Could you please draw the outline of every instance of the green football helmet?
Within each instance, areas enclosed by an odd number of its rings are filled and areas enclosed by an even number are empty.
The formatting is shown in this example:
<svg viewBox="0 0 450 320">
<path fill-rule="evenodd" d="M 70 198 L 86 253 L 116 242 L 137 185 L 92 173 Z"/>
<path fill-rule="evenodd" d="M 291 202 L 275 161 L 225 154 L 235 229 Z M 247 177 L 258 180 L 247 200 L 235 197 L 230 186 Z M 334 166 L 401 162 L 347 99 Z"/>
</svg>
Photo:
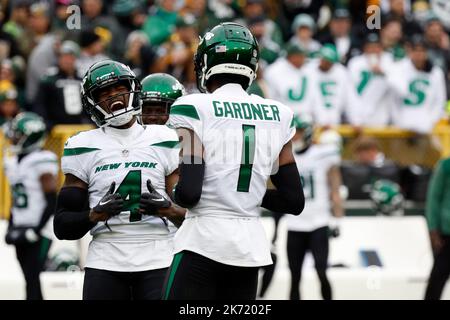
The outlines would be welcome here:
<svg viewBox="0 0 450 320">
<path fill-rule="evenodd" d="M 97 126 L 101 127 L 109 125 L 114 126 L 120 126 L 130 122 L 134 115 L 139 115 L 141 111 L 141 101 L 139 95 L 141 91 L 141 85 L 133 72 L 129 67 L 122 63 L 110 60 L 105 60 L 93 64 L 86 73 L 82 81 L 81 88 L 82 100 L 83 106 Z M 98 101 L 99 99 L 98 94 L 101 89 L 118 85 L 124 85 L 128 88 L 128 92 L 113 95 L 102 101 Z M 116 111 L 111 110 L 111 106 L 115 103 L 121 101 L 124 95 L 128 95 L 128 105 Z M 100 106 L 106 104 L 106 111 Z"/>
<path fill-rule="evenodd" d="M 248 87 L 256 77 L 260 52 L 257 41 L 248 28 L 236 23 L 226 22 L 218 25 L 208 32 L 201 38 L 194 58 L 194 62 L 198 89 L 202 92 L 206 92 L 206 83 L 211 76 L 217 74 L 231 74 L 240 75 L 249 78 Z"/>
<path fill-rule="evenodd" d="M 314 128 L 313 127 L 312 119 L 306 115 L 294 115 L 293 122 L 294 127 L 296 128 L 297 132 L 301 131 L 301 135 L 300 139 L 293 139 L 293 146 L 294 152 L 299 153 L 303 153 L 312 145 L 313 141 Z"/>
<path fill-rule="evenodd" d="M 142 124 L 165 124 L 169 114 L 171 105 L 180 97 L 186 94 L 184 86 L 175 78 L 169 74 L 161 73 L 156 73 L 146 77 L 141 81 L 142 87 L 141 97 L 142 103 Z"/>
<path fill-rule="evenodd" d="M 11 120 L 4 125 L 5 136 L 10 140 L 11 144 L 10 151 L 16 154 L 24 154 L 42 148 L 46 134 L 46 125 L 43 119 L 37 114 L 30 112 L 22 112 L 17 115 Z"/>
<path fill-rule="evenodd" d="M 370 197 L 372 201 L 375 211 L 384 215 L 396 215 L 403 214 L 402 210 L 404 202 L 404 198 L 399 185 L 393 181 L 381 179 L 374 182 L 370 193 Z"/>
</svg>

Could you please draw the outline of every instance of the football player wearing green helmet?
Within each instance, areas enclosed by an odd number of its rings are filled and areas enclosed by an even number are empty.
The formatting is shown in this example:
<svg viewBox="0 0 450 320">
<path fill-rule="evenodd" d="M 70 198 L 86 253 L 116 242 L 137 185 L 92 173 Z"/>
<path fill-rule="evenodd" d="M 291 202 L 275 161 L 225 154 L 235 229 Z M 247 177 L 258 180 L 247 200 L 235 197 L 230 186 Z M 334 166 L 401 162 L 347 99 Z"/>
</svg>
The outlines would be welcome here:
<svg viewBox="0 0 450 320">
<path fill-rule="evenodd" d="M 50 151 L 42 150 L 46 129 L 44 120 L 36 114 L 29 112 L 21 112 L 5 125 L 5 133 L 11 145 L 5 152 L 4 169 L 11 187 L 13 201 L 8 229 L 5 239 L 6 243 L 15 245 L 17 257 L 26 281 L 26 298 L 33 300 L 43 300 L 40 283 L 39 274 L 43 270 L 53 235 L 51 219 L 55 210 L 58 166 L 57 156 Z"/>
<path fill-rule="evenodd" d="M 180 178 L 175 188 L 173 198 L 176 203 L 189 209 L 186 219 L 175 237 L 175 255 L 163 295 L 163 299 L 256 299 L 259 267 L 272 264 L 269 244 L 259 218 L 261 206 L 272 211 L 298 214 L 302 211 L 304 202 L 300 179 L 293 155 L 290 141 L 295 132 L 292 122 L 293 114 L 291 110 L 279 102 L 248 94 L 246 90 L 255 78 L 259 59 L 258 43 L 250 31 L 244 26 L 234 23 L 221 23 L 213 28 L 201 38 L 194 60 L 198 89 L 203 93 L 187 95 L 180 98 L 171 106 L 168 125 L 176 128 L 182 145 L 180 171 Z M 270 176 L 276 189 L 267 190 L 267 181 Z"/>
<path fill-rule="evenodd" d="M 93 237 L 87 253 L 83 293 L 83 300 L 104 299 L 159 299 L 166 271 L 172 258 L 172 238 L 185 213 L 184 209 L 175 206 L 168 200 L 178 176 L 178 138 L 175 131 L 160 125 L 144 126 L 136 121 L 141 111 L 140 84 L 129 67 L 116 61 L 107 60 L 96 63 L 89 68 L 82 82 L 82 100 L 87 112 L 100 128 L 79 133 L 67 139 L 60 165 L 65 176 L 65 182 L 59 193 L 54 223 L 55 234 L 59 239 L 72 240 L 81 239 L 89 230 Z"/>
<path fill-rule="evenodd" d="M 337 217 L 343 216 L 344 212 L 340 195 L 341 177 L 339 166 L 341 158 L 339 148 L 335 145 L 324 143 L 313 143 L 313 123 L 307 115 L 294 116 L 294 125 L 296 129 L 296 134 L 292 140 L 295 153 L 295 158 L 301 177 L 305 198 L 305 210 L 300 216 L 286 216 L 288 234 L 287 239 L 287 252 L 291 279 L 290 300 L 300 300 L 300 282 L 303 263 L 306 252 L 311 251 L 315 262 L 315 266 L 321 286 L 321 292 L 324 300 L 330 300 L 332 296 L 332 289 L 326 273 L 328 263 L 329 241 L 329 236 L 339 236 L 339 229 L 337 225 L 337 219 L 332 219 L 332 216 Z"/>
<path fill-rule="evenodd" d="M 142 101 L 142 115 L 141 119 L 143 124 L 158 124 L 162 125 L 166 123 L 168 119 L 171 105 L 181 96 L 185 95 L 185 88 L 178 80 L 169 74 L 161 73 L 156 73 L 146 77 L 141 81 L 142 87 L 141 99 Z"/>
</svg>

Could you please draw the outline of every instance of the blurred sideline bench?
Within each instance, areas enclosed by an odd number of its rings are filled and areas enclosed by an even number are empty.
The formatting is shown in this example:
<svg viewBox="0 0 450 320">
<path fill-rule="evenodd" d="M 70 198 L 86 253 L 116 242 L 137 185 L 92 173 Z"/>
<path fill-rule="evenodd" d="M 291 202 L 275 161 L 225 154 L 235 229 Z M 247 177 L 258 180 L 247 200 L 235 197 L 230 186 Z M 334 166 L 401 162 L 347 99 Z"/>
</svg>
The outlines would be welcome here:
<svg viewBox="0 0 450 320">
<path fill-rule="evenodd" d="M 420 150 L 414 144 L 410 145 L 404 142 L 409 140 L 413 144 L 414 133 L 396 128 L 391 127 L 379 128 L 366 128 L 362 129 L 362 134 L 377 138 L 380 142 L 382 148 L 387 157 L 403 165 L 414 164 L 422 164 L 431 168 L 440 158 L 450 156 L 450 125 L 445 121 L 441 121 L 436 127 L 430 139 L 435 145 L 437 152 L 431 152 L 428 150 Z M 60 156 L 62 155 L 65 141 L 71 136 L 77 132 L 92 129 L 93 125 L 58 125 L 53 128 L 46 141 L 45 148 L 51 150 Z M 3 173 L 3 151 L 6 143 L 1 131 L 0 134 L 0 219 L 9 217 L 10 197 L 8 184 Z M 351 145 L 357 134 L 352 127 L 347 125 L 343 125 L 335 128 L 344 138 L 343 159 L 351 159 Z M 63 182 L 63 175 L 60 171 L 59 176 L 59 185 L 61 186 Z M 402 145 L 406 146 L 400 151 Z M 408 151 L 408 145 L 410 150 Z"/>
</svg>

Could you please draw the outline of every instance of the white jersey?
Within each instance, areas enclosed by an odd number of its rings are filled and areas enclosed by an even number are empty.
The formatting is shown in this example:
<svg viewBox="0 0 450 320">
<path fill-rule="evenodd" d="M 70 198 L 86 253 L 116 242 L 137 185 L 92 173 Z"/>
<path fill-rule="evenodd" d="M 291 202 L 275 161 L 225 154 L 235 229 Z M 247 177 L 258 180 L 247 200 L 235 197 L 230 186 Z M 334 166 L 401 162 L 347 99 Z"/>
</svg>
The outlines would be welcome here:
<svg viewBox="0 0 450 320">
<path fill-rule="evenodd" d="M 269 243 L 259 218 L 259 207 L 266 190 L 266 183 L 271 174 L 282 148 L 293 137 L 295 130 L 292 124 L 293 114 L 289 108 L 276 101 L 265 99 L 255 95 L 250 95 L 237 84 L 226 84 L 211 94 L 193 94 L 179 98 L 171 108 L 168 124 L 176 128 L 187 128 L 193 130 L 200 139 L 204 147 L 205 172 L 200 202 L 187 212 L 186 219 L 175 237 L 175 251 L 191 250 L 221 263 L 239 266 L 263 266 L 271 263 Z"/>
<path fill-rule="evenodd" d="M 287 226 L 288 230 L 295 231 L 309 232 L 328 225 L 331 214 L 330 192 L 328 180 L 328 173 L 330 168 L 340 164 L 341 160 L 339 151 L 335 146 L 329 145 L 314 144 L 305 152 L 301 154 L 294 154 L 301 178 L 305 197 L 305 208 L 299 216 L 287 215 Z"/>
<path fill-rule="evenodd" d="M 388 84 L 386 78 L 386 74 L 390 73 L 393 62 L 392 55 L 388 53 L 383 53 L 380 57 L 364 54 L 353 58 L 349 61 L 348 66 L 349 73 L 354 86 L 360 98 L 360 105 L 356 107 L 354 111 L 358 114 L 361 120 L 361 124 L 367 126 L 379 127 L 386 126 L 390 123 L 393 104 L 393 98 Z M 374 74 L 371 70 L 373 64 L 378 64 L 384 74 Z"/>
<path fill-rule="evenodd" d="M 422 133 L 430 133 L 434 126 L 443 115 L 446 98 L 446 94 L 445 77 L 443 72 L 439 67 L 435 66 L 428 73 L 417 70 L 412 63 L 410 59 L 406 58 L 394 64 L 388 78 L 389 83 L 394 90 L 395 95 L 395 105 L 393 117 L 393 124 L 398 127 Z"/>
<path fill-rule="evenodd" d="M 350 76 L 346 68 L 341 63 L 335 63 L 328 72 L 321 71 L 318 67 L 318 62 L 314 61 L 311 68 L 308 70 L 310 74 L 312 95 L 313 95 L 311 108 L 315 123 L 319 125 L 336 125 L 341 124 L 341 117 L 345 114 L 350 123 L 359 124 L 360 120 L 357 113 L 354 110 L 360 106 L 359 98 L 355 89 L 352 84 Z"/>
<path fill-rule="evenodd" d="M 312 110 L 310 80 L 308 77 L 308 65 L 304 65 L 300 68 L 297 68 L 290 63 L 286 58 L 283 57 L 278 59 L 265 70 L 264 74 L 264 78 L 268 86 L 270 94 L 270 98 L 281 102 L 290 108 L 296 114 L 302 114 L 304 113 L 311 114 Z"/>
<path fill-rule="evenodd" d="M 44 174 L 51 174 L 57 176 L 59 169 L 57 157 L 53 152 L 45 150 L 39 150 L 30 153 L 22 158 L 19 163 L 17 157 L 11 157 L 5 161 L 5 172 L 10 184 L 13 197 L 13 203 L 11 208 L 13 225 L 17 227 L 37 227 L 40 223 L 45 209 L 47 205 L 44 192 L 43 192 L 40 179 Z M 45 237 L 52 239 L 52 217 L 40 232 Z"/>
<path fill-rule="evenodd" d="M 178 138 L 175 132 L 167 127 L 158 125 L 144 126 L 135 123 L 130 129 L 118 129 L 107 127 L 78 133 L 70 138 L 66 143 L 62 160 L 62 169 L 65 174 L 72 174 L 88 184 L 89 205 L 92 209 L 107 192 L 112 182 L 116 183 L 116 192 L 121 194 L 124 201 L 124 210 L 118 215 L 110 218 L 108 222 L 109 230 L 104 221 L 91 228 L 93 239 L 89 246 L 86 267 L 115 271 L 142 271 L 162 268 L 170 266 L 172 255 L 172 239 L 176 228 L 168 220 L 155 216 L 138 214 L 140 195 L 147 191 L 146 182 L 149 178 L 155 189 L 161 194 L 168 198 L 165 189 L 165 177 L 171 174 L 178 166 Z"/>
</svg>

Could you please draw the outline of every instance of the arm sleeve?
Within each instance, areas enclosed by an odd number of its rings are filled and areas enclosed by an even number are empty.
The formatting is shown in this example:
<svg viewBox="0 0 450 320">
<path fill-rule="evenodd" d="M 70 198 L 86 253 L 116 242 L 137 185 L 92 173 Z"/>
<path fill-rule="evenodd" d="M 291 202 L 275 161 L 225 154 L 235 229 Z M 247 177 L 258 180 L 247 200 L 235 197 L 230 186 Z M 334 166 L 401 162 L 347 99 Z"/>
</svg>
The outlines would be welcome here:
<svg viewBox="0 0 450 320">
<path fill-rule="evenodd" d="M 184 208 L 192 208 L 200 201 L 202 190 L 205 167 L 205 164 L 203 159 L 193 156 L 185 156 L 179 167 L 180 172 L 179 176 L 179 180 L 175 188 L 173 196 L 175 203 Z"/>
<path fill-rule="evenodd" d="M 56 206 L 56 192 L 51 192 L 49 193 L 45 193 L 46 205 L 39 224 L 37 228 L 37 232 L 39 233 L 46 224 L 50 218 L 55 212 Z"/>
<path fill-rule="evenodd" d="M 440 211 L 445 181 L 445 172 L 443 167 L 444 165 L 444 161 L 439 162 L 433 175 L 431 179 L 427 194 L 426 209 L 426 216 L 428 227 L 430 231 L 440 229 L 440 217 L 441 209 Z"/>
<path fill-rule="evenodd" d="M 277 190 L 267 190 L 263 198 L 261 206 L 269 210 L 276 212 L 290 213 L 291 214 L 298 215 L 303 211 L 305 200 L 299 173 L 295 163 L 291 163 L 280 167 L 277 173 L 271 176 L 271 179 Z"/>
<path fill-rule="evenodd" d="M 53 221 L 54 227 L 54 232 L 57 238 L 61 240 L 76 240 L 81 238 L 92 228 L 97 224 L 90 221 L 89 216 L 90 211 L 89 208 L 89 203 L 88 190 L 77 187 L 63 187 L 58 195 L 55 216 Z"/>
</svg>

